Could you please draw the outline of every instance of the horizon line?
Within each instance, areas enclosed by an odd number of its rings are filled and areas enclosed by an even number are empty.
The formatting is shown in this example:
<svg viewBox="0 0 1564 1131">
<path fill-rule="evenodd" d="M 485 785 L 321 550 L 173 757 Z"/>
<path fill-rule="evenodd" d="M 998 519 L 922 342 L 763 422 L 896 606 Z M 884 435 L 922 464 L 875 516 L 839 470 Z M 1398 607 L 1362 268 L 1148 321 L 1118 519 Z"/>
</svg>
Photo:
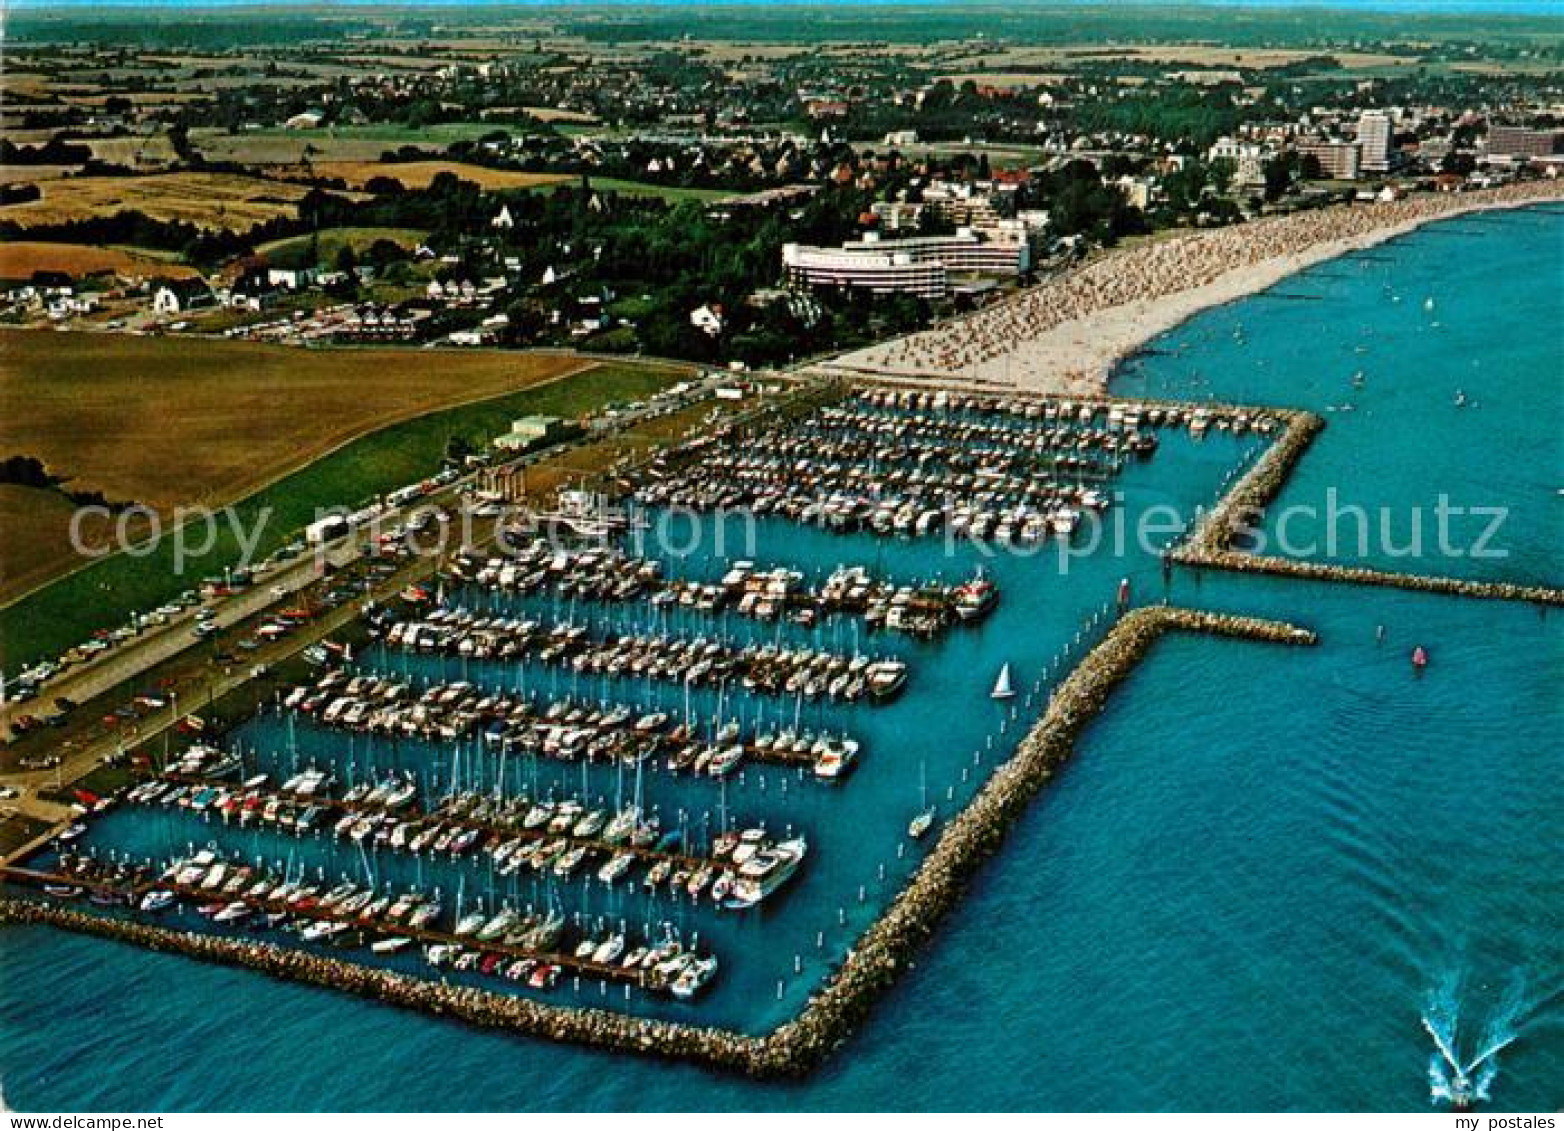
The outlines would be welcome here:
<svg viewBox="0 0 1564 1131">
<path fill-rule="evenodd" d="M 484 8 L 551 9 L 555 11 L 619 10 L 685 8 L 923 8 L 938 11 L 953 7 L 1016 9 L 1015 0 L 797 0 L 11 0 L 9 12 L 40 13 L 145 10 L 182 11 L 192 13 L 241 9 L 318 9 L 327 14 L 339 9 L 381 8 L 406 11 Z M 1564 10 L 1553 0 L 1019 0 L 1019 7 L 1041 10 L 1096 9 L 1239 9 L 1278 12 L 1330 11 L 1367 14 L 1531 16 L 1564 20 Z"/>
</svg>

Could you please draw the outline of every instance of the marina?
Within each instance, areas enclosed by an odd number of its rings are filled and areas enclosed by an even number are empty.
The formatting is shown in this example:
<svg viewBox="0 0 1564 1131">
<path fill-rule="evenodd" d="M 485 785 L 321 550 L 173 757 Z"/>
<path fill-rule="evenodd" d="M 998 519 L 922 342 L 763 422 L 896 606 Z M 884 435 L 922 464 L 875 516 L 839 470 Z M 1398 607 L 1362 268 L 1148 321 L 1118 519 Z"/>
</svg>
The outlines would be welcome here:
<svg viewBox="0 0 1564 1131">
<path fill-rule="evenodd" d="M 1143 406 L 1104 399 L 989 398 L 976 395 L 891 389 L 857 394 L 808 416 L 755 427 L 741 423 L 650 462 L 636 485 L 634 498 L 643 506 L 745 511 L 760 516 L 775 514 L 840 532 L 865 530 L 881 536 L 948 536 L 980 542 L 1027 545 L 1072 537 L 1088 514 L 1099 515 L 1111 505 L 1111 485 L 1128 460 L 1148 457 L 1156 450 L 1160 429 L 1185 429 L 1197 439 L 1211 430 L 1238 436 L 1270 434 L 1277 422 L 1273 414 L 1232 407 Z"/>
<path fill-rule="evenodd" d="M 738 560 L 715 584 L 663 579 L 658 561 L 628 556 L 602 544 L 574 548 L 554 540 L 535 537 L 521 544 L 507 537 L 507 554 L 480 562 L 464 557 L 452 562 L 452 577 L 495 592 L 550 595 L 555 604 L 644 602 L 653 609 L 675 608 L 713 614 L 729 611 L 770 623 L 782 618 L 809 629 L 822 617 L 840 613 L 858 616 L 869 631 L 881 628 L 930 638 L 960 622 L 973 622 L 986 616 L 998 599 L 998 589 L 980 575 L 959 585 L 929 584 L 898 585 L 860 566 L 840 566 L 817 585 L 809 584 L 799 571 Z"/>
<path fill-rule="evenodd" d="M 629 1051 L 678 1056 L 763 1077 L 800 1074 L 813 1067 L 848 1035 L 962 893 L 964 878 L 999 846 L 1009 822 L 1069 754 L 1074 737 L 1157 639 L 1169 631 L 1199 632 L 1293 645 L 1314 643 L 1313 634 L 1291 625 L 1159 607 L 1124 616 L 1053 695 L 1043 719 L 939 837 L 938 843 L 890 907 L 863 936 L 847 961 L 801 1014 L 762 1039 L 674 1024 L 652 1027 L 592 1011 L 550 1009 L 487 993 L 451 991 L 444 983 L 410 982 L 400 975 L 263 943 L 172 931 L 145 923 L 117 921 L 58 907 L 4 903 L 0 911 L 12 923 L 39 922 L 254 967 L 277 975 L 350 989 L 390 1003 L 458 1014 L 475 1022 Z M 74 900 L 87 888 L 158 915 L 169 905 L 147 903 L 155 890 L 188 900 L 203 900 L 214 921 L 226 914 L 308 919 L 319 942 L 377 922 L 350 909 L 372 896 L 345 882 L 322 896 L 319 888 L 229 864 L 210 849 L 167 864 L 153 889 L 147 874 L 125 864 L 106 869 L 95 860 L 68 853 L 48 879 L 55 900 Z M 494 920 L 475 915 L 447 934 L 400 922 L 394 928 L 402 937 L 427 941 L 441 966 L 448 962 L 526 980 L 533 989 L 550 989 L 561 972 L 609 980 L 665 986 L 677 997 L 694 996 L 717 966 L 708 958 L 693 957 L 670 935 L 638 953 L 667 955 L 649 967 L 600 962 L 597 956 L 624 950 L 624 935 L 587 940 L 591 948 L 572 957 L 524 945 L 557 938 L 563 922 L 501 913 Z M 11 879 L 42 879 L 44 874 L 9 871 Z M 405 895 L 391 907 L 414 904 Z"/>
<path fill-rule="evenodd" d="M 747 734 L 737 718 L 700 720 L 687 713 L 676 725 L 667 712 L 587 700 L 556 699 L 541 707 L 520 694 L 488 694 L 468 683 L 438 683 L 428 686 L 414 702 L 400 702 L 409 685 L 370 676 L 341 680 L 333 694 L 333 672 L 316 684 L 297 687 L 284 698 L 284 707 L 318 717 L 322 724 L 360 733 L 455 741 L 479 735 L 485 747 L 524 757 L 544 757 L 566 761 L 599 761 L 637 766 L 650 761 L 655 768 L 724 777 L 748 762 L 812 768 L 819 777 L 824 758 L 856 757 L 860 746 L 850 737 L 790 729 Z"/>
<path fill-rule="evenodd" d="M 137 753 L 137 782 L 78 832 L 9 872 L 0 913 L 23 933 L 36 923 L 263 972 L 489 1028 L 788 1079 L 816 1070 L 864 1029 L 872 1061 L 889 1022 L 917 1024 L 919 995 L 949 1006 L 952 994 L 990 1005 L 1009 999 L 1011 982 L 1036 966 L 1060 993 L 1096 945 L 1118 953 L 1107 925 L 1115 889 L 1094 890 L 1089 857 L 1051 827 L 1056 816 L 1101 838 L 1126 835 L 1106 816 L 1091 824 L 1074 770 L 1060 774 L 1079 741 L 1091 758 L 1115 762 L 1096 736 L 1100 718 L 1146 774 L 1176 756 L 1192 778 L 1221 789 L 1167 720 L 1127 732 L 1123 713 L 1157 698 L 1141 677 L 1174 678 L 1173 660 L 1201 656 L 1199 687 L 1176 701 L 1212 748 L 1237 744 L 1265 750 L 1289 789 L 1329 791 L 1334 805 L 1339 765 L 1314 768 L 1312 747 L 1292 729 L 1287 751 L 1261 726 L 1224 736 L 1219 692 L 1251 665 L 1287 694 L 1289 674 L 1308 673 L 1295 696 L 1332 694 L 1352 701 L 1319 739 L 1322 749 L 1371 733 L 1376 704 L 1412 697 L 1420 710 L 1459 715 L 1450 681 L 1512 660 L 1471 651 L 1479 631 L 1461 596 L 1498 598 L 1480 604 L 1512 622 L 1556 589 L 1480 577 L 1444 581 L 1409 572 L 1385 583 L 1347 565 L 1285 560 L 1279 567 L 1233 541 L 1236 509 L 1275 498 L 1334 426 L 1312 411 L 1199 402 L 1170 412 L 1160 395 L 1053 400 L 884 387 L 844 390 L 787 417 L 656 457 L 621 486 L 638 519 L 606 545 L 469 547 L 407 599 L 369 609 L 309 672 L 276 680 L 254 713 L 223 733 L 152 744 Z M 1163 548 L 1124 559 L 1085 553 L 1059 573 L 1054 556 L 1085 537 L 1093 514 L 1129 518 L 1171 498 L 1189 510 L 1217 503 Z M 1058 896 L 1091 930 L 1053 912 L 979 961 L 952 964 L 936 930 L 974 939 L 963 900 L 1002 903 L 1019 922 Z M 734 839 L 751 832 L 786 875 L 756 906 L 731 906 Z M 638 522 L 653 528 L 674 508 L 691 508 L 704 535 L 689 553 L 637 545 Z M 1013 837 L 1048 852 L 1020 863 L 1008 849 L 996 882 L 979 865 Z M 894 607 L 917 608 L 933 629 L 887 624 Z M 1153 878 L 1163 843 L 1140 845 L 1137 865 Z M 870 691 L 872 665 L 898 674 L 890 694 Z M 1159 811 L 1159 793 L 1132 808 L 1146 828 Z M 1027 812 L 1044 784 L 1070 799 Z M 1222 763 L 1247 790 L 1271 778 Z M 821 773 L 853 749 L 851 773 Z M 1197 918 L 1203 905 L 1193 893 L 1179 905 Z M 1098 789 L 1123 768 L 1091 771 Z M 1074 948 L 1056 959 L 1046 948 L 1062 939 Z M 1152 926 L 1128 924 L 1149 949 Z"/>
<path fill-rule="evenodd" d="M 487 616 L 478 611 L 458 606 L 437 608 L 415 620 L 399 622 L 387 630 L 386 645 L 412 652 L 444 654 L 464 659 L 509 661 L 532 658 L 542 665 L 562 666 L 579 675 L 618 678 L 640 677 L 700 687 L 736 682 L 749 692 L 765 694 L 802 694 L 811 699 L 884 701 L 896 695 L 907 681 L 906 666 L 900 661 L 806 649 L 795 650 L 768 646 L 738 647 L 724 640 L 622 632 L 569 621 L 546 622 Z"/>
<path fill-rule="evenodd" d="M 284 946 L 573 1007 L 605 998 L 629 1015 L 685 1023 L 690 1011 L 735 1033 L 774 1034 L 841 968 L 834 937 L 867 927 L 955 825 L 1052 685 L 1108 631 L 1117 614 L 1107 599 L 1022 640 L 1004 626 L 1033 618 L 1041 592 L 1010 596 L 1036 562 L 988 558 L 984 538 L 1069 541 L 1075 530 L 1057 508 L 1107 506 L 1106 477 L 1132 485 L 1161 462 L 1219 449 L 1230 468 L 1264 445 L 1272 420 L 1240 411 L 1013 401 L 806 388 L 800 407 L 761 421 L 797 478 L 785 497 L 848 481 L 861 493 L 849 521 L 821 522 L 774 495 L 737 517 L 723 505 L 694 512 L 703 535 L 692 553 L 646 538 L 681 499 L 664 469 L 697 466 L 705 483 L 723 482 L 700 441 L 645 463 L 623 489 L 629 520 L 541 533 L 503 532 L 492 551 L 461 547 L 430 580 L 362 613 L 351 639 L 311 651 L 313 672 L 280 685 L 231 731 L 150 746 L 133 757 L 139 779 L 108 812 L 88 817 L 81 840 L 29 861 L 59 893 L 137 862 L 98 914 L 188 921 L 194 929 Z M 953 559 L 907 509 L 949 489 L 972 501 L 971 536 Z M 941 718 L 943 698 L 976 674 L 975 698 L 993 709 Z M 861 439 L 907 420 L 915 447 Z M 869 801 L 890 787 L 904 799 L 889 812 Z M 1107 595 L 1129 583 L 1106 575 L 1097 585 Z M 875 850 L 847 830 L 875 829 Z M 1006 651 L 994 668 L 977 657 Z"/>
</svg>

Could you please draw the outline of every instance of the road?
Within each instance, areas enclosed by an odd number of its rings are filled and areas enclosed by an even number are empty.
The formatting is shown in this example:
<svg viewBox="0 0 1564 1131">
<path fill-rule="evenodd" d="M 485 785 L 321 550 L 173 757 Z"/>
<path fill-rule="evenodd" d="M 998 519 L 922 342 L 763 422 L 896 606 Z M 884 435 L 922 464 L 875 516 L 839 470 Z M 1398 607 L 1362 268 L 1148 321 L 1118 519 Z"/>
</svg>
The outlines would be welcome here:
<svg viewBox="0 0 1564 1131">
<path fill-rule="evenodd" d="M 253 678 L 253 668 L 272 664 L 326 638 L 356 618 L 365 607 L 362 598 L 340 606 L 273 643 L 260 648 L 229 669 L 208 675 L 180 693 L 179 698 L 139 719 L 132 734 L 109 732 L 68 748 L 60 747 L 61 763 L 57 767 L 6 774 L 1 781 L 21 788 L 22 796 L 12 802 L 20 813 L 58 824 L 69 817 L 69 808 L 42 799 L 38 792 L 82 779 L 130 742 L 139 745 L 163 734 L 197 705 L 224 696 Z M 91 698 L 135 680 L 192 646 L 196 610 L 190 610 L 157 628 L 55 678 L 41 692 L 37 702 L 49 704 L 55 696 L 69 696 L 89 711 Z M 313 550 L 267 573 L 249 590 L 206 603 L 219 627 L 230 628 L 293 598 L 322 577 Z M 596 440 L 666 412 L 686 408 L 732 378 L 719 372 L 699 382 L 690 393 L 671 406 L 653 407 L 619 415 L 592 429 Z M 433 574 L 440 563 L 437 556 L 415 554 L 366 598 L 380 601 Z M 438 490 L 388 514 L 383 523 L 392 527 L 415 511 L 452 502 L 490 468 L 481 468 Z M 357 535 L 329 547 L 325 558 L 335 567 L 345 567 L 365 557 L 370 542 Z M 503 466 L 518 468 L 559 454 L 558 446 L 527 454 Z M 480 549 L 494 540 L 493 523 L 475 530 L 470 548 Z M 11 705 L 10 710 L 25 713 L 32 703 Z"/>
<path fill-rule="evenodd" d="M 65 697 L 81 705 L 117 686 L 132 681 L 191 646 L 198 611 L 210 609 L 214 623 L 226 629 L 292 597 L 321 576 L 313 553 L 308 553 L 266 573 L 253 587 L 184 611 L 138 636 L 62 673 L 44 685 L 35 701 L 8 704 L 0 714 L 0 723 L 8 727 L 12 719 L 21 714 L 52 714 L 54 698 Z M 346 565 L 358 556 L 355 546 L 332 547 L 324 557 L 334 566 Z M 272 589 L 286 590 L 283 595 L 273 594 Z"/>
<path fill-rule="evenodd" d="M 24 795 L 13 804 L 25 815 L 58 822 L 68 815 L 68 809 L 40 798 L 38 792 L 82 779 L 129 743 L 138 745 L 157 738 L 190 713 L 192 708 L 225 695 L 253 679 L 255 669 L 267 667 L 331 635 L 361 615 L 366 600 L 383 601 L 410 583 L 433 572 L 436 560 L 415 557 L 363 598 L 342 604 L 272 644 L 256 650 L 242 662 L 207 675 L 165 706 L 138 719 L 131 734 L 109 732 L 74 747 L 58 750 L 62 760 L 57 767 L 3 775 L 5 783 L 20 788 Z M 229 625 L 244 620 L 233 607 L 225 612 Z M 176 633 L 174 654 L 190 642 Z M 267 596 L 252 612 L 263 611 L 274 598 Z M 357 555 L 357 548 L 348 548 L 351 555 Z"/>
<path fill-rule="evenodd" d="M 22 715 L 47 715 L 55 712 L 54 700 L 63 697 L 81 705 L 111 689 L 133 681 L 190 646 L 199 610 L 209 609 L 217 626 L 227 628 L 288 600 L 321 576 L 316 550 L 312 548 L 260 576 L 252 587 L 230 596 L 209 601 L 171 617 L 167 624 L 155 627 L 57 675 L 42 686 L 35 700 L 0 704 L 0 733 L 10 734 L 12 720 Z M 693 381 L 689 392 L 672 402 L 647 404 L 636 410 L 593 420 L 590 432 L 594 440 L 622 431 L 653 417 L 687 406 L 711 394 L 733 377 L 719 371 Z M 384 530 L 431 506 L 452 501 L 492 468 L 475 469 L 435 492 L 386 513 L 378 520 Z M 347 566 L 362 556 L 361 549 L 353 539 L 329 547 L 325 557 L 333 567 Z M 558 449 L 542 449 L 499 466 L 521 469 Z"/>
</svg>

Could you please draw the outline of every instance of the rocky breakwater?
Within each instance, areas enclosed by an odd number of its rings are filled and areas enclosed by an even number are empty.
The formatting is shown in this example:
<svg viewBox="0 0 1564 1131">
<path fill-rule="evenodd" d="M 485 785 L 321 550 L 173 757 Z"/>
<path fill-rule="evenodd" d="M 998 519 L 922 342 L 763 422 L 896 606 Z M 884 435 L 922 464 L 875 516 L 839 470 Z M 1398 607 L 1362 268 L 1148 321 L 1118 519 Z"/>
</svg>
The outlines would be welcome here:
<svg viewBox="0 0 1564 1131">
<path fill-rule="evenodd" d="M 19 898 L 0 898 L 0 929 L 7 925 L 45 925 L 211 962 L 254 970 L 282 979 L 351 993 L 390 1005 L 455 1018 L 474 1025 L 610 1050 L 679 1058 L 729 1070 L 751 1071 L 760 1042 L 754 1038 L 710 1027 L 698 1027 L 629 1016 L 607 1010 L 558 1006 L 463 985 L 431 980 L 283 946 L 175 929 L 123 918 L 114 918 Z"/>
<path fill-rule="evenodd" d="M 1077 736 L 1158 638 L 1171 631 L 1190 631 L 1290 645 L 1315 644 L 1313 632 L 1285 623 L 1166 607 L 1151 607 L 1128 612 L 1053 694 L 1043 718 L 964 810 L 947 825 L 937 844 L 883 916 L 865 932 L 833 978 L 813 997 L 800 1015 L 772 1032 L 756 1049 L 750 1070 L 764 1075 L 799 1075 L 813 1068 L 852 1034 L 964 894 L 968 878 L 998 849 L 1011 826 L 1070 754 Z"/>
</svg>

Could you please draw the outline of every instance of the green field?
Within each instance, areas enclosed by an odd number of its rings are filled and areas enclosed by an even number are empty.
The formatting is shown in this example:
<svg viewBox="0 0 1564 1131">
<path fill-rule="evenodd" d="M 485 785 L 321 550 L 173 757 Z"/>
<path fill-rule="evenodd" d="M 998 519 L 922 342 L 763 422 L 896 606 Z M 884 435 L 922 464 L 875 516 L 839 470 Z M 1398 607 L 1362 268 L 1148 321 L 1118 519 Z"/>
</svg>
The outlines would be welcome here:
<svg viewBox="0 0 1564 1131">
<path fill-rule="evenodd" d="M 657 197 L 672 203 L 680 203 L 686 201 L 713 202 L 727 199 L 739 194 L 729 190 L 664 186 L 615 178 L 594 176 L 590 178 L 590 185 L 596 190 L 622 193 L 627 195 Z"/>
<path fill-rule="evenodd" d="M 233 161 L 248 164 L 297 164 L 307 152 L 313 160 L 376 160 L 385 151 L 411 145 L 438 153 L 456 141 L 473 140 L 508 127 L 505 123 L 466 122 L 434 124 L 417 129 L 388 123 L 324 128 L 317 130 L 292 130 L 280 127 L 230 133 L 205 127 L 191 131 L 191 140 L 209 161 Z M 521 132 L 519 127 L 511 126 L 509 132 Z"/>
<path fill-rule="evenodd" d="M 339 251 L 345 246 L 351 247 L 355 253 L 361 255 L 378 240 L 388 240 L 410 250 L 424 239 L 427 233 L 416 229 L 363 227 L 359 228 L 329 228 L 313 234 L 291 237 L 258 245 L 255 251 L 266 258 L 268 265 L 281 268 L 297 268 L 317 265 L 334 266 Z M 315 249 L 311 256 L 312 242 Z"/>
<path fill-rule="evenodd" d="M 534 413 L 574 418 L 613 403 L 643 398 L 683 376 L 673 368 L 628 364 L 607 364 L 522 392 L 430 414 L 371 433 L 242 500 L 232 508 L 242 529 L 250 532 L 269 507 L 270 517 L 255 554 L 261 557 L 288 541 L 317 516 L 317 509 L 357 503 L 438 471 L 448 440 L 454 437 L 492 437 L 506 431 L 514 418 Z M 8 673 L 64 651 L 100 630 L 123 624 L 132 611 L 152 608 L 239 561 L 239 541 L 231 526 L 224 526 L 210 551 L 175 575 L 173 543 L 166 536 L 151 553 L 136 558 L 123 553 L 101 560 L 40 589 L 0 611 L 0 666 Z"/>
</svg>

